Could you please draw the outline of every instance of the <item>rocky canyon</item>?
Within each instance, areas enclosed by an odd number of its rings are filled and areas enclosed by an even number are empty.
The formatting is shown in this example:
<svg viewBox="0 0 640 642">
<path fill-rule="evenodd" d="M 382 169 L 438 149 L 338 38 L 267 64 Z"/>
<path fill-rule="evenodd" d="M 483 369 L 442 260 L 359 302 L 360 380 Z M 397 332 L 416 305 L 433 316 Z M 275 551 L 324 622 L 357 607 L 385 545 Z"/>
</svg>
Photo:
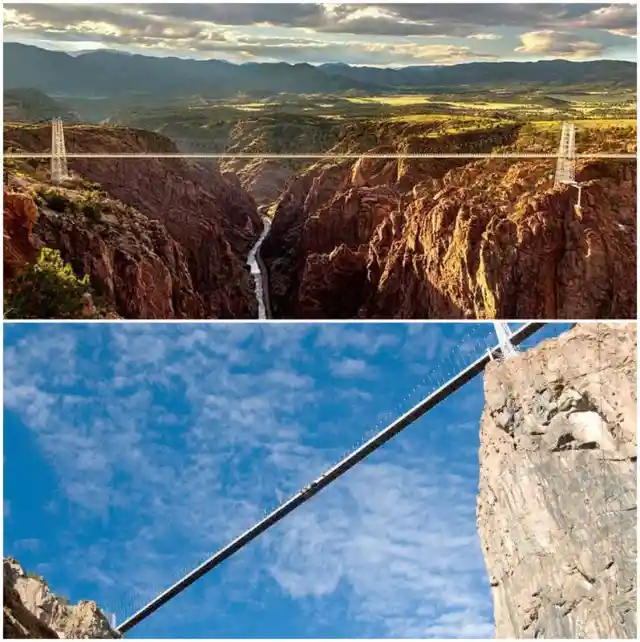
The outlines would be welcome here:
<svg viewBox="0 0 640 642">
<path fill-rule="evenodd" d="M 72 180 L 54 189 L 47 186 L 47 164 L 36 160 L 9 169 L 5 184 L 5 265 L 5 278 L 18 271 L 24 260 L 32 260 L 40 247 L 56 248 L 79 276 L 89 275 L 95 291 L 115 318 L 251 318 L 257 316 L 257 306 L 245 257 L 263 229 L 254 199 L 241 187 L 236 177 L 180 159 L 108 159 L 71 159 Z M 80 126 L 69 129 L 67 147 L 78 152 L 111 152 L 158 153 L 176 151 L 170 140 L 147 131 L 104 127 Z M 5 128 L 5 144 L 14 150 L 45 151 L 52 132 L 49 126 Z"/>
<path fill-rule="evenodd" d="M 480 476 L 477 521 L 493 594 L 496 638 L 635 638 L 637 630 L 636 543 L 637 525 L 636 422 L 636 329 L 634 324 L 580 324 L 558 337 L 506 361 L 489 363 L 484 377 L 485 405 L 480 428 Z"/>
<path fill-rule="evenodd" d="M 630 160 L 579 159 L 576 177 L 582 187 L 581 208 L 576 208 L 577 188 L 570 185 L 554 186 L 555 161 L 546 159 L 342 158 L 338 154 L 489 153 L 554 149 L 553 135 L 537 137 L 523 125 L 475 124 L 473 130 L 450 134 L 441 121 L 428 124 L 388 122 L 348 126 L 325 142 L 334 160 L 314 162 L 269 160 L 198 162 L 183 158 L 70 159 L 73 179 L 54 189 L 49 185 L 45 160 L 10 161 L 5 171 L 5 279 L 34 258 L 41 247 L 56 248 L 78 276 L 88 275 L 106 316 L 126 318 L 257 318 L 258 306 L 246 257 L 262 231 L 261 215 L 272 217 L 272 225 L 257 258 L 264 267 L 264 284 L 273 317 L 307 319 L 636 318 L 636 163 Z M 177 144 L 159 133 L 125 127 L 72 125 L 65 128 L 68 151 L 82 153 L 158 153 L 178 151 Z M 51 128 L 40 124 L 5 127 L 5 150 L 39 152 L 48 150 Z M 596 130 L 581 138 L 585 152 L 608 150 L 612 140 Z M 629 152 L 626 129 L 614 143 Z M 250 130 L 260 150 L 266 132 Z"/>
<path fill-rule="evenodd" d="M 416 160 L 364 158 L 356 162 L 344 161 L 314 166 L 305 175 L 291 182 L 276 204 L 272 228 L 262 252 L 268 271 L 274 316 L 285 318 L 393 318 L 397 319 L 480 318 L 634 318 L 636 313 L 636 224 L 635 211 L 636 163 L 589 161 L 579 163 L 576 179 L 583 183 L 582 209 L 575 211 L 576 189 L 569 186 L 553 187 L 554 164 L 543 160 Z M 478 150 L 478 141 L 451 141 L 450 149 Z M 393 153 L 394 147 L 376 147 L 371 153 Z M 484 151 L 493 147 L 488 137 Z"/>
</svg>

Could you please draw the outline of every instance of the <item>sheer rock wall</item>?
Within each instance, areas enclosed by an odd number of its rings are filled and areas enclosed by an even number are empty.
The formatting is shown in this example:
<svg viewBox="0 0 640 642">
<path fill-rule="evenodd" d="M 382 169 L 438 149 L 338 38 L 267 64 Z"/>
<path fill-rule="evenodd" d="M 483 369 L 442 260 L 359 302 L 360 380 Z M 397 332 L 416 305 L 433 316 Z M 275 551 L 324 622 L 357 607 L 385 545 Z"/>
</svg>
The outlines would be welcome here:
<svg viewBox="0 0 640 642">
<path fill-rule="evenodd" d="M 493 594 L 497 638 L 636 638 L 636 332 L 633 324 L 583 324 L 513 359 L 489 364 L 485 376 L 485 407 L 481 425 L 480 478 L 478 524 Z"/>
</svg>

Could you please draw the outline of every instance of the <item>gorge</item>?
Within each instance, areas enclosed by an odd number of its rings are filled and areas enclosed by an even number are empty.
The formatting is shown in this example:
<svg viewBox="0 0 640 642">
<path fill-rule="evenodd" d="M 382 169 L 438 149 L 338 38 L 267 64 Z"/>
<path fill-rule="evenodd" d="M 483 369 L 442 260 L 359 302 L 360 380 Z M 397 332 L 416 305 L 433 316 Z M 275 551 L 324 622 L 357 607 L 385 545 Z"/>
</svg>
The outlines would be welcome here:
<svg viewBox="0 0 640 642">
<path fill-rule="evenodd" d="M 49 186 L 45 160 L 8 160 L 5 172 L 6 216 L 5 256 L 10 257 L 22 246 L 57 248 L 79 277 L 88 274 L 95 292 L 112 315 L 124 318 L 260 318 L 253 270 L 264 264 L 259 281 L 273 319 L 633 318 L 635 314 L 636 219 L 635 214 L 636 170 L 635 161 L 587 159 L 578 161 L 576 179 L 583 185 L 580 216 L 575 210 L 576 190 L 570 186 L 553 186 L 554 161 L 541 159 L 471 159 L 341 158 L 342 153 L 393 154 L 446 151 L 490 153 L 521 149 L 533 134 L 528 125 L 480 126 L 468 132 L 448 135 L 433 124 L 386 123 L 363 130 L 349 125 L 328 151 L 337 155 L 326 161 L 166 159 L 152 154 L 179 151 L 175 142 L 161 134 L 118 126 L 67 126 L 67 151 L 82 153 L 132 152 L 150 154 L 149 158 L 69 159 L 74 178 L 60 187 Z M 5 126 L 5 149 L 17 152 L 41 152 L 49 147 L 50 126 L 43 125 Z M 587 151 L 602 149 L 604 134 L 590 132 Z M 27 241 L 19 236 L 29 226 L 26 210 L 37 213 Z"/>
</svg>

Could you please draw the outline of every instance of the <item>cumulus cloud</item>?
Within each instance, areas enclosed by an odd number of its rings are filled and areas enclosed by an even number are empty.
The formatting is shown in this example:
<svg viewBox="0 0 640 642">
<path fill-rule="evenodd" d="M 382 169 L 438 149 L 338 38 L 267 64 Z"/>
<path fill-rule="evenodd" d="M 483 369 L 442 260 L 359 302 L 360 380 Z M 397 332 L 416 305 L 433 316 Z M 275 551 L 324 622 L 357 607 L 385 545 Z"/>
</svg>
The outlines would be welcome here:
<svg viewBox="0 0 640 642">
<path fill-rule="evenodd" d="M 582 18 L 573 23 L 576 27 L 594 29 L 602 29 L 616 35 L 621 35 L 631 37 L 637 37 L 637 8 L 635 4 L 616 4 L 597 7 L 590 11 Z"/>
<path fill-rule="evenodd" d="M 603 48 L 601 44 L 581 39 L 580 37 L 570 33 L 550 30 L 541 30 L 525 33 L 520 36 L 522 44 L 516 51 L 530 55 L 534 55 L 546 57 L 559 57 L 581 59 L 596 57 L 602 53 Z"/>
<path fill-rule="evenodd" d="M 154 53 L 226 58 L 232 60 L 280 60 L 317 63 L 336 61 L 384 66 L 418 64 L 449 64 L 474 60 L 493 60 L 500 56 L 490 49 L 473 50 L 458 44 L 459 39 L 473 40 L 482 48 L 505 38 L 497 31 L 503 28 L 520 29 L 525 34 L 576 30 L 573 37 L 578 38 L 578 30 L 586 28 L 596 33 L 631 36 L 636 34 L 635 8 L 629 5 L 541 4 L 374 4 L 370 5 L 293 3 L 281 4 L 260 3 L 235 5 L 230 3 L 185 4 L 38 4 L 4 5 L 5 34 L 11 38 L 36 38 L 63 47 L 90 48 L 102 46 Z M 500 57 L 514 55 L 514 50 L 502 49 Z M 444 44 L 433 43 L 434 38 L 449 40 Z M 526 47 L 516 49 L 515 55 L 526 53 Z M 269 34 L 275 26 L 279 31 L 277 36 Z M 250 26 L 251 36 L 243 29 Z"/>
</svg>

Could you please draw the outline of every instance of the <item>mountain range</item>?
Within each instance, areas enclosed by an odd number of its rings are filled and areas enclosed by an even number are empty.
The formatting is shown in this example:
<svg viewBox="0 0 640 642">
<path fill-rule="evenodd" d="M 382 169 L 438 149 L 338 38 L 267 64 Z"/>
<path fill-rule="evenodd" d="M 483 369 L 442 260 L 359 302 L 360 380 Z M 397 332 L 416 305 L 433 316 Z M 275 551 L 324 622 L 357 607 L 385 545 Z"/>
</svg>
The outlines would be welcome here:
<svg viewBox="0 0 640 642">
<path fill-rule="evenodd" d="M 579 62 L 560 60 L 533 62 L 487 62 L 467 63 L 448 66 L 416 66 L 397 69 L 369 67 L 356 67 L 340 63 L 332 63 L 316 66 L 305 63 L 247 63 L 238 65 L 218 60 L 199 60 L 135 55 L 108 50 L 99 50 L 74 55 L 16 43 L 4 43 L 4 89 L 33 88 L 49 94 L 82 97 L 100 96 L 147 95 L 175 96 L 193 94 L 223 97 L 241 92 L 257 96 L 281 93 L 334 93 L 351 92 L 372 94 L 385 92 L 458 89 L 466 85 L 495 87 L 508 85 L 563 86 L 581 85 L 632 88 L 636 86 L 636 63 L 610 60 Z"/>
</svg>

